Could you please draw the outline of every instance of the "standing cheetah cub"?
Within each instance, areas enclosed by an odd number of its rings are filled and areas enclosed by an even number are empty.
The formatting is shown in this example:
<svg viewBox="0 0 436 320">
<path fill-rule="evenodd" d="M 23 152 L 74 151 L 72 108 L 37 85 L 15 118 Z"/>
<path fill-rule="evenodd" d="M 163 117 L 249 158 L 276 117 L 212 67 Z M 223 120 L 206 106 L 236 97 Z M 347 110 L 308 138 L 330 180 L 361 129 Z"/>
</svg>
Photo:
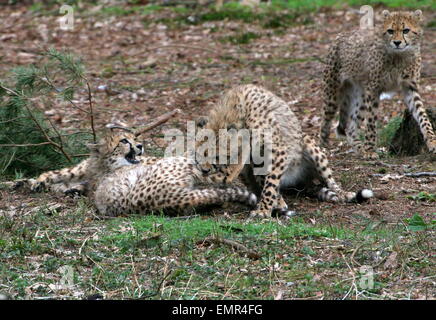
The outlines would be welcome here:
<svg viewBox="0 0 436 320">
<path fill-rule="evenodd" d="M 204 173 L 209 175 L 211 180 L 218 182 L 229 183 L 242 174 L 243 182 L 255 189 L 257 183 L 261 184 L 260 200 L 255 210 L 251 212 L 251 216 L 269 217 L 271 213 L 288 215 L 292 214 L 278 189 L 294 186 L 305 180 L 316 176 L 328 186 L 318 193 L 321 200 L 334 201 L 362 201 L 372 197 L 372 191 L 366 189 L 356 193 L 342 191 L 333 178 L 326 155 L 309 136 L 304 136 L 298 119 L 286 102 L 264 88 L 253 85 L 241 85 L 234 88 L 225 93 L 212 111 L 209 117 L 198 120 L 198 126 L 212 131 L 217 140 L 198 141 L 196 150 L 197 156 L 204 150 L 208 151 L 216 148 L 216 160 L 209 156 L 209 160 L 199 166 Z M 238 141 L 238 157 L 234 164 L 230 163 L 231 152 L 227 152 L 225 164 L 219 159 L 220 151 L 224 141 L 228 141 L 237 136 L 241 129 L 247 129 L 252 133 L 256 130 L 262 132 L 271 132 L 272 143 L 266 143 L 266 135 L 261 134 L 261 138 L 255 142 L 251 134 L 251 140 L 246 143 Z M 252 152 L 255 148 L 262 149 L 265 157 L 263 163 L 255 163 Z M 253 176 L 254 169 L 264 166 L 265 162 L 269 162 L 265 174 Z M 249 153 L 243 153 L 246 148 L 251 149 Z"/>
<path fill-rule="evenodd" d="M 90 145 L 91 154 L 89 158 L 71 168 L 47 172 L 42 174 L 35 180 L 26 181 L 35 192 L 43 188 L 67 193 L 80 192 L 88 195 L 93 199 L 100 214 L 112 216 L 131 213 L 145 213 L 151 210 L 162 209 L 181 210 L 192 207 L 230 202 L 240 202 L 253 206 L 257 201 L 256 196 L 244 189 L 236 187 L 221 188 L 207 187 L 201 188 L 197 187 L 197 183 L 207 183 L 211 180 L 202 173 L 195 162 L 187 158 L 181 157 L 170 157 L 162 159 L 142 156 L 142 145 L 136 141 L 136 135 L 127 128 L 111 125 L 105 137 L 99 143 Z"/>
<path fill-rule="evenodd" d="M 339 108 L 339 124 L 336 132 L 341 135 L 345 134 L 349 143 L 357 153 L 368 159 L 379 158 L 375 151 L 377 110 L 379 105 L 379 96 L 384 92 L 402 91 L 405 102 L 418 124 L 427 146 L 431 153 L 436 153 L 436 137 L 431 124 L 426 114 L 418 88 L 421 64 L 420 41 L 423 33 L 420 23 L 422 19 L 422 12 L 418 10 L 412 13 L 406 12 L 390 12 L 386 10 L 382 13 L 384 20 L 382 26 L 376 29 L 357 30 L 339 35 L 330 49 L 327 59 L 327 66 L 323 75 L 324 108 L 321 129 L 321 144 L 327 146 L 332 121 Z M 366 133 L 364 146 L 359 140 L 358 131 L 363 120 L 366 120 Z"/>
</svg>

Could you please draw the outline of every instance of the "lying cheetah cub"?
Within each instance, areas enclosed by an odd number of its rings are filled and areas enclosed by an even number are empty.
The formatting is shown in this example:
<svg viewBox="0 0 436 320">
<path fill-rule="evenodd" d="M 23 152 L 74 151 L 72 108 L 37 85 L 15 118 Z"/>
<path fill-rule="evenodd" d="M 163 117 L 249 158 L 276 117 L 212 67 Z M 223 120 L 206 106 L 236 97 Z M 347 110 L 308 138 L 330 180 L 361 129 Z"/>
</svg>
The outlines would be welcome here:
<svg viewBox="0 0 436 320">
<path fill-rule="evenodd" d="M 140 162 L 137 157 L 143 154 L 143 147 L 138 141 L 137 143 L 135 134 L 126 128 L 109 123 L 106 127 L 106 134 L 98 144 L 92 144 L 88 145 L 92 152 L 91 156 L 73 167 L 50 171 L 43 173 L 36 179 L 21 180 L 16 182 L 16 187 L 24 184 L 28 184 L 31 190 L 39 192 L 43 190 L 73 195 L 74 194 L 88 194 L 90 186 L 90 181 L 95 181 L 95 177 L 105 173 L 110 170 L 114 170 L 125 165 L 136 164 Z M 141 161 L 153 161 L 153 158 L 142 158 Z"/>
<path fill-rule="evenodd" d="M 242 173 L 243 182 L 254 188 L 257 183 L 261 184 L 260 200 L 255 210 L 251 212 L 251 216 L 269 217 L 271 213 L 278 214 L 292 215 L 278 189 L 294 186 L 307 179 L 317 176 L 328 186 L 320 191 L 319 196 L 321 200 L 334 201 L 362 201 L 372 197 L 372 191 L 366 189 L 356 193 L 342 191 L 333 178 L 326 155 L 309 136 L 303 135 L 299 121 L 287 103 L 266 89 L 253 85 L 240 85 L 226 92 L 211 112 L 210 117 L 199 120 L 197 126 L 203 129 L 208 129 L 212 131 L 217 140 L 205 139 L 197 142 L 196 157 L 205 157 L 209 160 L 199 165 L 204 173 L 209 175 L 211 180 L 218 182 L 228 183 L 234 180 Z M 225 150 L 228 150 L 224 164 L 220 156 L 220 150 L 224 144 L 235 138 L 238 139 L 237 161 L 231 164 L 231 149 L 228 145 Z M 256 140 L 252 139 L 245 144 L 238 136 L 240 129 L 248 129 L 251 133 L 260 132 L 260 139 Z M 262 150 L 265 157 L 264 163 L 253 161 L 252 151 L 256 148 Z M 265 165 L 269 161 L 265 174 L 254 176 L 253 171 Z M 271 132 L 272 143 L 265 143 L 267 137 L 261 132 Z M 202 154 L 215 148 L 214 155 Z M 250 152 L 243 152 L 248 148 Z"/>
<path fill-rule="evenodd" d="M 418 10 L 412 13 L 406 12 L 390 12 L 386 10 L 382 13 L 384 20 L 382 26 L 378 29 L 357 30 L 339 35 L 330 49 L 327 59 L 327 64 L 323 77 L 324 108 L 321 129 L 321 144 L 327 146 L 329 137 L 331 124 L 337 110 L 340 110 L 337 133 L 341 135 L 345 134 L 349 143 L 357 153 L 362 154 L 364 158 L 373 159 L 379 157 L 375 152 L 377 110 L 381 93 L 388 92 L 401 91 L 405 102 L 418 124 L 430 152 L 436 153 L 436 137 L 431 124 L 426 114 L 418 89 L 421 65 L 420 41 L 423 33 L 420 23 L 422 19 L 422 12 Z M 366 120 L 366 134 L 364 147 L 359 140 L 358 131 L 363 120 Z"/>
<path fill-rule="evenodd" d="M 161 209 L 182 210 L 189 207 L 216 204 L 227 202 L 240 202 L 253 206 L 257 201 L 256 196 L 244 189 L 236 187 L 221 188 L 196 188 L 196 182 L 210 182 L 207 176 L 203 174 L 194 161 L 183 157 L 171 157 L 162 159 L 142 156 L 142 146 L 136 140 L 136 135 L 128 129 L 118 126 L 110 126 L 105 138 L 97 144 L 89 145 L 91 156 L 75 167 L 44 173 L 35 180 L 27 181 L 33 190 L 39 190 L 43 188 L 70 193 L 79 191 L 88 195 L 93 199 L 98 210 L 103 215 L 117 215 L 131 213 L 145 213 L 150 210 Z"/>
</svg>

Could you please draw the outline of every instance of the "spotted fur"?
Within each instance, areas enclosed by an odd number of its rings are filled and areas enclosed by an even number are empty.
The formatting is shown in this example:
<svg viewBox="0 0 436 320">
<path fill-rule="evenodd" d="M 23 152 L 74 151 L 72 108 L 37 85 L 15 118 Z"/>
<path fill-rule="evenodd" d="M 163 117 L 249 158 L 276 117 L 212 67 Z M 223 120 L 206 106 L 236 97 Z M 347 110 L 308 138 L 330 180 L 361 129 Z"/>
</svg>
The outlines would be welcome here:
<svg viewBox="0 0 436 320">
<path fill-rule="evenodd" d="M 88 147 L 91 151 L 90 157 L 84 160 L 75 166 L 47 172 L 43 173 L 36 179 L 23 180 L 18 182 L 17 186 L 24 184 L 29 184 L 32 191 L 43 191 L 62 192 L 70 195 L 79 194 L 87 194 L 89 190 L 90 186 L 89 182 L 106 171 L 113 170 L 126 165 L 139 163 L 138 157 L 143 154 L 143 149 L 142 144 L 136 141 L 136 137 L 134 133 L 128 129 L 117 125 L 110 124 L 106 127 L 104 136 L 98 144 L 89 144 Z M 140 161 L 151 161 L 151 158 L 144 158 Z"/>
<path fill-rule="evenodd" d="M 257 201 L 256 196 L 245 189 L 237 187 L 229 187 L 225 188 L 209 187 L 199 188 L 198 183 L 210 182 L 201 172 L 194 161 L 185 157 L 169 157 L 161 159 L 150 165 L 138 165 L 123 167 L 102 177 L 98 182 L 94 197 L 96 207 L 101 214 L 110 216 L 129 213 L 143 213 L 151 210 L 164 209 L 178 212 L 188 208 L 216 204 L 221 204 L 225 202 L 238 202 L 253 206 Z"/>
<path fill-rule="evenodd" d="M 215 133 L 216 141 L 198 141 L 197 150 L 209 150 L 203 146 L 211 143 L 218 148 L 215 155 L 219 155 L 220 138 L 220 130 L 227 129 L 227 135 L 221 137 L 230 140 L 234 134 L 231 129 L 269 130 L 272 134 L 272 145 L 267 145 L 261 141 L 259 147 L 271 156 L 271 165 L 267 170 L 266 174 L 254 176 L 253 172 L 256 167 L 253 159 L 243 158 L 243 149 L 250 146 L 239 141 L 240 152 L 237 164 L 230 164 L 229 158 L 223 165 L 218 158 L 215 164 L 210 161 L 199 165 L 204 173 L 209 175 L 211 179 L 217 182 L 229 183 L 240 176 L 244 182 L 260 195 L 260 200 L 255 210 L 251 212 L 252 216 L 268 217 L 273 212 L 279 212 L 283 214 L 292 214 L 280 193 L 280 188 L 291 187 L 311 177 L 319 177 L 328 187 L 320 191 L 319 196 L 321 200 L 334 201 L 351 201 L 356 198 L 356 194 L 351 192 L 343 192 L 332 176 L 332 172 L 328 166 L 328 159 L 323 151 L 311 137 L 303 135 L 299 121 L 287 103 L 266 89 L 252 85 L 242 85 L 229 90 L 211 111 L 210 117 L 200 119 L 199 126 L 204 129 L 210 129 Z M 263 166 L 263 162 L 257 166 Z M 230 154 L 226 155 L 230 158 Z"/>
<path fill-rule="evenodd" d="M 100 214 L 112 216 L 131 213 L 146 213 L 153 210 L 166 209 L 173 211 L 178 211 L 193 207 L 232 202 L 238 202 L 253 206 L 257 201 L 256 196 L 243 188 L 236 187 L 220 188 L 208 186 L 200 188 L 199 184 L 210 184 L 211 180 L 203 174 L 194 161 L 184 157 L 177 157 L 159 158 L 142 156 L 142 145 L 136 141 L 136 135 L 125 128 L 111 128 L 105 138 L 96 145 L 90 145 L 91 156 L 76 166 L 60 170 L 43 173 L 35 180 L 27 181 L 35 192 L 45 188 L 52 191 L 61 191 L 67 193 L 83 193 L 92 198 Z"/>
<path fill-rule="evenodd" d="M 418 10 L 414 12 L 390 12 L 386 10 L 382 12 L 383 24 L 377 29 L 357 30 L 339 35 L 331 47 L 327 57 L 327 65 L 323 75 L 323 89 L 324 101 L 323 118 L 321 128 L 321 144 L 327 147 L 329 138 L 332 120 L 339 108 L 339 124 L 337 128 L 337 133 L 346 136 L 349 143 L 357 153 L 368 159 L 373 159 L 379 156 L 375 153 L 376 135 L 376 124 L 380 93 L 401 91 L 405 102 L 418 124 L 430 152 L 436 154 L 436 137 L 434 131 L 425 111 L 418 87 L 421 65 L 420 41 L 423 33 L 420 23 L 422 19 L 422 12 Z M 365 143 L 360 142 L 358 131 L 362 123 L 366 123 Z"/>
</svg>

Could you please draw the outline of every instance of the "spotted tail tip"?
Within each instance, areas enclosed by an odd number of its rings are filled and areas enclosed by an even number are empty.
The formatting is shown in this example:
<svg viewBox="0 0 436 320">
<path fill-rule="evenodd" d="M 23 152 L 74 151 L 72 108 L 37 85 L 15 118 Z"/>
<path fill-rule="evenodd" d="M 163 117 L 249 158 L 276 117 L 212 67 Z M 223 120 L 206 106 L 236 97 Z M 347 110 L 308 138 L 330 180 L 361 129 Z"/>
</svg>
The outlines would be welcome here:
<svg viewBox="0 0 436 320">
<path fill-rule="evenodd" d="M 366 189 L 362 189 L 356 193 L 355 201 L 359 203 L 366 201 L 371 198 L 374 197 L 374 194 L 372 190 Z"/>
</svg>

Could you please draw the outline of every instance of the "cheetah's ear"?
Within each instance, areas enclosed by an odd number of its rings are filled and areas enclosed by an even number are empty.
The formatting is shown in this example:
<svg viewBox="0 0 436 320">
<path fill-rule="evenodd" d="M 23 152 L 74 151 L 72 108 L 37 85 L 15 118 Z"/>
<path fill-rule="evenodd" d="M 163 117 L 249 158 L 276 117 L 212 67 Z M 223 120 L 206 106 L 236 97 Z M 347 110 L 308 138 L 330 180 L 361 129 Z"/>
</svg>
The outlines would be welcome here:
<svg viewBox="0 0 436 320">
<path fill-rule="evenodd" d="M 383 19 L 385 19 L 391 16 L 391 14 L 388 10 L 384 10 L 383 9 L 382 14 Z"/>
<path fill-rule="evenodd" d="M 423 14 L 421 10 L 417 10 L 413 12 L 412 16 L 413 16 L 415 20 L 419 22 L 423 20 Z"/>
<path fill-rule="evenodd" d="M 114 129 L 118 129 L 126 131 L 130 133 L 133 133 L 130 129 L 120 124 L 116 124 L 110 123 L 106 125 L 106 128 L 110 129 L 112 132 Z"/>
<path fill-rule="evenodd" d="M 204 128 L 207 124 L 209 120 L 209 118 L 205 116 L 202 116 L 198 118 L 195 122 L 196 123 L 196 127 L 200 128 Z"/>
</svg>

